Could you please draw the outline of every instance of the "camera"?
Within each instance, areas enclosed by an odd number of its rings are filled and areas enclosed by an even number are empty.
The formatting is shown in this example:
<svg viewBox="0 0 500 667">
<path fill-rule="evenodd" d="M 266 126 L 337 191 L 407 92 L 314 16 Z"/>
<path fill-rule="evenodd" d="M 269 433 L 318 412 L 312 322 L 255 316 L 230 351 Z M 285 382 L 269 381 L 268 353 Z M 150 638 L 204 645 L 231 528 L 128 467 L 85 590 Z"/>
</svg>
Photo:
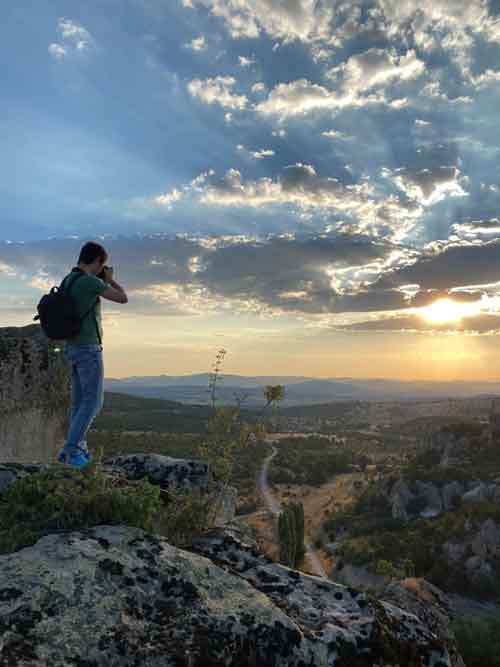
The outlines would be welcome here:
<svg viewBox="0 0 500 667">
<path fill-rule="evenodd" d="M 105 265 L 104 264 L 103 268 L 99 274 L 97 274 L 97 277 L 103 280 L 105 280 L 105 270 L 112 270 L 113 268 L 114 267 L 109 267 Z"/>
</svg>

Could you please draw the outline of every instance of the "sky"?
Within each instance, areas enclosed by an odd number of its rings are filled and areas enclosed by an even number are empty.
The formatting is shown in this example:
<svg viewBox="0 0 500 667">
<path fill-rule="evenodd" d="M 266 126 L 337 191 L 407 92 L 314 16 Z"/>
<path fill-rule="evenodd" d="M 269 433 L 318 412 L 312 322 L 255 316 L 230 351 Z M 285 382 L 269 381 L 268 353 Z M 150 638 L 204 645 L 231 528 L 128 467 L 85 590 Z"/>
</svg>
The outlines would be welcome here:
<svg viewBox="0 0 500 667">
<path fill-rule="evenodd" d="M 3 0 L 0 27 L 0 321 L 4 327 L 31 324 L 39 300 L 75 266 L 80 248 L 89 239 L 105 245 L 116 279 L 129 295 L 127 305 L 103 300 L 105 377 L 210 372 L 220 347 L 227 351 L 222 371 L 235 374 L 454 380 L 500 380 L 500 140 L 498 121 L 500 98 L 500 0 L 179 0 Z"/>
</svg>

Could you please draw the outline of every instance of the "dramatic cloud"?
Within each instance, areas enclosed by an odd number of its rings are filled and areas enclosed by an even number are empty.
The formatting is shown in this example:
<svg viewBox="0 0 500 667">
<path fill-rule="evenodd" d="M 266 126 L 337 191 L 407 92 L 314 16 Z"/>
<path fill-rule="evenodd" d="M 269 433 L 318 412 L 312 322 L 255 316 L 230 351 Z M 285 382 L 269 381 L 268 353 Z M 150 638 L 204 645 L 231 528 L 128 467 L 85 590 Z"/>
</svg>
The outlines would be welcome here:
<svg viewBox="0 0 500 667">
<path fill-rule="evenodd" d="M 482 245 L 456 244 L 451 244 L 436 252 L 425 254 L 416 262 L 386 275 L 378 281 L 378 287 L 385 287 L 389 288 L 410 283 L 419 285 L 422 289 L 450 289 L 454 287 L 477 286 L 500 282 L 500 241 L 496 240 Z"/>
<path fill-rule="evenodd" d="M 380 332 L 395 331 L 418 332 L 458 333 L 481 334 L 486 334 L 490 335 L 500 333 L 500 315 L 490 314 L 482 314 L 461 319 L 454 322 L 428 322 L 423 318 L 417 315 L 411 315 L 404 317 L 379 318 L 360 322 L 344 326 L 336 327 L 345 330 L 367 331 Z"/>
<path fill-rule="evenodd" d="M 102 240 L 116 268 L 117 279 L 127 286 L 130 312 L 152 312 L 155 306 L 168 304 L 168 310 L 157 312 L 184 314 L 193 310 L 201 312 L 205 302 L 210 309 L 235 307 L 260 312 L 294 311 L 304 313 L 334 312 L 342 309 L 342 301 L 332 283 L 332 277 L 336 271 L 363 271 L 364 266 L 387 261 L 394 249 L 389 244 L 375 243 L 365 238 L 327 237 L 254 239 L 238 237 L 202 238 L 185 239 L 158 236 Z M 84 240 L 63 239 L 23 244 L 0 243 L 0 266 L 32 289 L 47 291 L 53 284 L 57 284 L 76 262 L 79 250 Z"/>
<path fill-rule="evenodd" d="M 329 26 L 334 10 L 314 0 L 297 0 L 285 3 L 280 0 L 183 0 L 184 7 L 192 7 L 199 5 L 207 7 L 214 15 L 222 18 L 233 38 L 257 38 L 262 31 L 272 37 L 286 41 L 298 39 L 305 41 L 329 38 Z"/>
<path fill-rule="evenodd" d="M 385 169 L 384 174 L 392 178 L 399 188 L 409 197 L 417 200 L 424 205 L 430 205 L 442 200 L 447 196 L 464 196 L 468 193 L 464 191 L 459 182 L 460 170 L 452 166 L 449 167 L 443 166 L 416 170 L 411 168 L 400 168 L 391 172 Z"/>
<path fill-rule="evenodd" d="M 292 203 L 300 208 L 333 208 L 339 210 L 362 210 L 368 203 L 368 194 L 372 191 L 368 184 L 354 185 L 343 185 L 338 179 L 327 177 L 319 177 L 312 165 L 298 164 L 286 167 L 282 175 L 275 181 L 266 177 L 253 181 L 244 182 L 240 172 L 235 169 L 229 169 L 223 179 L 207 186 L 202 202 L 226 206 L 244 206 L 259 207 L 267 205 Z"/>
<path fill-rule="evenodd" d="M 319 110 L 338 109 L 376 104 L 387 104 L 397 109 L 407 105 L 407 98 L 386 99 L 385 90 L 392 83 L 416 78 L 425 71 L 424 64 L 417 57 L 414 51 L 409 51 L 403 56 L 397 56 L 395 52 L 378 49 L 371 49 L 363 53 L 354 56 L 329 71 L 327 75 L 332 81 L 332 89 L 301 78 L 285 84 L 277 84 L 270 92 L 267 99 L 256 105 L 256 111 L 263 115 L 293 116 Z"/>
<path fill-rule="evenodd" d="M 52 3 L 31 3 L 29 11 L 7 12 L 0 26 L 0 52 L 14 73 L 2 86 L 3 134 L 1 167 L 3 237 L 26 243 L 0 243 L 0 298 L 10 305 L 32 302 L 70 268 L 83 241 L 75 235 L 83 233 L 106 244 L 131 297 L 127 308 L 131 313 L 182 315 L 244 312 L 274 317 L 277 329 L 297 319 L 314 329 L 339 324 L 386 330 L 447 331 L 417 312 L 445 298 L 481 310 L 459 320 L 478 333 L 496 329 L 494 318 L 500 313 L 500 189 L 497 109 L 500 103 L 500 1 L 404 0 L 183 0 L 179 2 L 126 2 L 118 22 L 109 2 L 62 19 Z M 36 86 L 24 86 L 36 70 Z M 19 300 L 12 300 L 12 286 L 19 291 Z M 16 47 L 23 57 L 11 60 Z"/>
</svg>

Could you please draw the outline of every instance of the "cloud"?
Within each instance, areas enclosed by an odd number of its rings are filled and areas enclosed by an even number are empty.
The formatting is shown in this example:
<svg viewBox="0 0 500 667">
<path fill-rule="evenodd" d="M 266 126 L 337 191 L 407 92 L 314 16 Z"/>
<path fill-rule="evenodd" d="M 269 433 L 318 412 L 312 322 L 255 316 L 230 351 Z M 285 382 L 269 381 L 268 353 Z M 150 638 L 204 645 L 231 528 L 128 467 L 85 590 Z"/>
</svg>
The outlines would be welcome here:
<svg viewBox="0 0 500 667">
<path fill-rule="evenodd" d="M 442 166 L 422 169 L 410 168 L 400 168 L 392 171 L 388 170 L 383 170 L 384 175 L 392 179 L 397 186 L 409 197 L 418 201 L 423 205 L 430 205 L 440 201 L 447 196 L 466 196 L 467 194 L 463 189 L 459 181 L 460 171 L 457 167 L 451 166 Z"/>
<path fill-rule="evenodd" d="M 394 317 L 376 318 L 351 324 L 335 326 L 336 329 L 361 331 L 383 332 L 392 331 L 408 332 L 449 333 L 496 335 L 500 332 L 500 315 L 490 314 L 481 314 L 468 317 L 452 322 L 429 322 L 419 315 L 398 316 Z"/>
<path fill-rule="evenodd" d="M 160 195 L 154 198 L 154 202 L 161 206 L 165 206 L 166 208 L 171 209 L 173 203 L 180 200 L 184 195 L 184 193 L 174 188 L 171 192 Z"/>
<path fill-rule="evenodd" d="M 48 50 L 50 54 L 51 55 L 57 60 L 63 60 L 64 58 L 67 54 L 67 49 L 65 48 L 61 45 L 56 43 L 53 43 L 49 45 Z"/>
<path fill-rule="evenodd" d="M 256 151 L 252 151 L 251 154 L 255 159 L 262 159 L 266 157 L 270 157 L 275 155 L 275 154 L 274 150 L 270 149 L 263 149 Z"/>
<path fill-rule="evenodd" d="M 254 58 L 250 58 L 243 56 L 239 56 L 238 59 L 238 65 L 241 67 L 248 67 L 256 63 L 256 61 Z"/>
<path fill-rule="evenodd" d="M 450 237 L 456 240 L 461 239 L 469 241 L 488 240 L 488 237 L 494 236 L 498 238 L 500 235 L 500 220 L 497 218 L 493 218 L 486 220 L 471 220 L 466 222 L 452 224 L 450 230 Z"/>
<path fill-rule="evenodd" d="M 200 278 L 209 289 L 228 298 L 249 299 L 255 303 L 262 303 L 279 311 L 294 311 L 313 314 L 334 312 L 337 294 L 332 284 L 332 272 L 346 267 L 362 267 L 367 263 L 382 261 L 391 254 L 391 245 L 382 243 L 376 244 L 365 238 L 344 237 L 282 238 L 276 237 L 261 241 L 247 241 L 221 246 L 206 258 L 206 268 Z"/>
<path fill-rule="evenodd" d="M 46 290 L 60 281 L 76 262 L 80 248 L 86 240 L 98 240 L 107 250 L 117 278 L 129 295 L 128 310 L 134 313 L 155 314 L 188 314 L 219 310 L 278 314 L 282 312 L 316 313 L 329 312 L 333 309 L 337 295 L 331 281 L 332 271 L 363 266 L 375 262 L 384 262 L 393 250 L 390 244 L 376 243 L 362 237 L 272 237 L 257 239 L 242 236 L 183 238 L 158 234 L 149 236 L 85 239 L 54 239 L 41 242 L 0 244 L 0 263 L 15 272 L 19 283 L 36 290 Z M 40 296 L 34 295 L 33 302 Z"/>
<path fill-rule="evenodd" d="M 94 44 L 94 40 L 86 28 L 72 20 L 64 18 L 59 18 L 57 28 L 61 42 L 59 43 L 51 43 L 48 48 L 49 54 L 57 60 L 63 60 L 71 53 L 81 53 L 89 50 Z"/>
<path fill-rule="evenodd" d="M 384 88 L 397 81 L 404 81 L 418 77 L 424 72 L 424 64 L 417 57 L 414 51 L 409 51 L 403 56 L 398 56 L 391 50 L 371 49 L 360 54 L 351 57 L 327 73 L 334 87 L 331 89 L 303 78 L 287 83 L 279 83 L 270 92 L 267 99 L 257 104 L 254 109 L 261 115 L 295 116 L 315 111 L 342 109 L 348 107 L 360 107 L 373 104 L 386 104 L 398 109 L 408 104 L 407 98 L 387 99 Z"/>
<path fill-rule="evenodd" d="M 242 144 L 237 144 L 237 150 L 247 155 L 251 158 L 259 160 L 267 157 L 271 157 L 275 155 L 275 151 L 271 149 L 249 150 Z"/>
<path fill-rule="evenodd" d="M 368 195 L 372 189 L 367 183 L 356 185 L 345 185 L 335 178 L 319 176 L 311 165 L 298 163 L 285 168 L 281 176 L 274 181 L 266 176 L 254 181 L 243 182 L 241 173 L 235 169 L 229 169 L 221 180 L 211 182 L 206 188 L 201 202 L 214 205 L 259 207 L 267 205 L 292 203 L 300 208 L 333 208 L 339 210 L 359 210 L 368 204 Z"/>
<path fill-rule="evenodd" d="M 466 80 L 473 81 L 472 64 L 475 49 L 479 43 L 496 44 L 500 38 L 500 19 L 490 8 L 491 3 L 486 0 L 475 0 L 465 5 L 454 0 L 374 0 L 368 3 L 364 0 L 337 3 L 309 0 L 296 0 L 286 3 L 281 0 L 183 0 L 184 7 L 202 6 L 221 19 L 233 39 L 249 38 L 256 39 L 263 33 L 276 40 L 275 49 L 280 44 L 299 40 L 307 46 L 316 63 L 328 62 L 334 53 L 352 43 L 357 46 L 360 40 L 369 45 L 392 44 L 412 49 L 426 56 L 446 54 Z M 405 76 L 405 66 L 397 65 L 401 75 Z"/>
<path fill-rule="evenodd" d="M 207 46 L 206 39 L 204 35 L 200 35 L 199 37 L 193 39 L 184 46 L 196 52 L 205 50 Z"/>
<path fill-rule="evenodd" d="M 394 51 L 372 48 L 362 53 L 352 56 L 345 62 L 333 68 L 326 75 L 336 82 L 340 82 L 345 88 L 353 89 L 360 93 L 374 87 L 385 86 L 396 80 L 403 81 L 416 78 L 425 71 L 425 65 L 417 56 L 414 50 L 409 50 L 405 55 L 399 56 Z"/>
<path fill-rule="evenodd" d="M 402 241 L 416 223 L 423 210 L 418 202 L 407 197 L 395 195 L 383 196 L 366 177 L 356 182 L 342 182 L 339 178 L 319 175 L 312 165 L 297 163 L 285 167 L 274 177 L 261 177 L 253 180 L 244 178 L 240 170 L 233 168 L 228 169 L 222 178 L 217 176 L 213 169 L 201 174 L 189 183 L 173 190 L 150 198 L 135 198 L 124 203 L 128 217 L 139 220 L 154 219 L 159 207 L 170 210 L 173 203 L 184 200 L 184 210 L 204 215 L 208 207 L 261 209 L 266 216 L 275 207 L 281 207 L 285 216 L 293 215 L 301 222 L 316 227 L 320 224 L 340 233 L 371 235 L 375 238 L 391 239 L 398 242 Z M 235 148 L 250 160 L 261 160 L 276 155 L 272 149 L 251 150 L 239 143 Z"/>
<path fill-rule="evenodd" d="M 334 12 L 333 8 L 328 7 L 325 3 L 318 3 L 311 0 L 296 0 L 284 3 L 280 0 L 183 0 L 184 7 L 191 7 L 201 5 L 210 10 L 212 14 L 221 18 L 224 22 L 230 34 L 234 39 L 247 38 L 257 38 L 263 31 L 271 37 L 285 41 L 301 40 L 307 42 L 320 39 L 328 39 L 330 22 Z"/>
<path fill-rule="evenodd" d="M 485 271 L 484 247 L 451 248 L 426 262 L 421 258 L 408 267 L 410 256 L 399 246 L 365 237 L 334 234 L 287 235 L 252 238 L 248 236 L 171 237 L 161 234 L 140 237 L 53 239 L 39 242 L 11 243 L 0 242 L 0 267 L 7 267 L 9 275 L 15 276 L 19 284 L 38 292 L 58 283 L 76 262 L 79 250 L 86 240 L 96 240 L 106 246 L 117 278 L 129 295 L 128 310 L 134 313 L 180 315 L 220 311 L 257 313 L 273 316 L 289 313 L 312 318 L 345 314 L 380 313 L 376 319 L 364 320 L 350 327 L 369 330 L 407 329 L 444 331 L 448 329 L 486 332 L 499 327 L 492 318 L 500 308 L 500 275 L 497 267 L 500 243 L 491 244 L 490 271 Z M 484 303 L 483 313 L 463 318 L 464 325 L 435 325 L 421 320 L 412 309 L 425 307 L 444 296 L 465 303 Z M 470 286 L 473 279 L 479 284 L 494 280 L 498 283 L 484 302 L 485 288 Z M 447 253 L 460 250 L 478 251 L 475 257 L 446 257 Z M 458 282 L 452 277 L 461 273 L 466 278 Z M 474 272 L 472 267 L 483 267 L 483 273 Z M 457 282 L 470 285 L 458 290 Z M 39 295 L 32 296 L 34 306 Z M 373 283 L 373 276 L 382 276 Z M 403 268 L 390 270 L 403 264 Z"/>
<path fill-rule="evenodd" d="M 352 138 L 339 131 L 332 129 L 330 130 L 321 132 L 322 136 L 333 139 L 346 140 L 348 140 Z"/>
<path fill-rule="evenodd" d="M 448 290 L 455 287 L 478 286 L 500 282 L 500 241 L 495 240 L 481 245 L 465 243 L 451 243 L 435 250 L 431 247 L 415 262 L 410 265 L 391 272 L 380 278 L 374 286 L 389 288 L 406 284 L 417 284 L 423 289 L 431 289 Z"/>
<path fill-rule="evenodd" d="M 258 82 L 254 84 L 253 84 L 251 88 L 251 92 L 255 93 L 253 94 L 264 93 L 266 89 L 266 85 L 262 82 Z"/>
<path fill-rule="evenodd" d="M 255 110 L 262 115 L 280 115 L 284 117 L 301 114 L 316 110 L 327 109 L 331 109 L 341 105 L 341 101 L 335 93 L 320 85 L 311 83 L 306 79 L 301 79 L 288 83 L 279 83 L 271 90 L 266 100 L 256 105 Z"/>
<path fill-rule="evenodd" d="M 190 94 L 208 105 L 217 104 L 225 108 L 243 110 L 246 106 L 248 101 L 245 95 L 237 95 L 232 93 L 231 90 L 236 82 L 235 78 L 228 76 L 218 76 L 214 78 L 209 78 L 205 80 L 195 79 L 189 82 L 188 86 L 188 90 Z"/>
</svg>

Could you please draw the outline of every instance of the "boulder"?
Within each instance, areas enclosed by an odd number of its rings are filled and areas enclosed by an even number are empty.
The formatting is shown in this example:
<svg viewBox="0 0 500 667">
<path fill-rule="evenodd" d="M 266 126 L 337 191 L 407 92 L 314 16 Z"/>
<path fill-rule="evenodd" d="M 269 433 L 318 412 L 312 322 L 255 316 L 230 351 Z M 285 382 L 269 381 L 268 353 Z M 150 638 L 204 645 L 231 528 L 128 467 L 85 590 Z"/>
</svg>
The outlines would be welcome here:
<svg viewBox="0 0 500 667">
<path fill-rule="evenodd" d="M 386 576 L 376 574 L 370 571 L 365 567 L 358 565 L 354 565 L 339 558 L 336 561 L 330 575 L 332 579 L 345 585 L 378 591 L 382 590 L 390 579 Z"/>
<path fill-rule="evenodd" d="M 452 647 L 455 638 L 451 623 L 456 614 L 454 606 L 449 597 L 440 589 L 423 578 L 408 578 L 400 581 L 391 583 L 380 593 L 384 600 L 389 600 L 408 611 L 412 612 L 432 630 L 437 636 L 445 638 Z M 454 654 L 453 658 L 457 666 L 466 667 L 459 654 Z"/>
<path fill-rule="evenodd" d="M 416 487 L 416 493 L 417 497 L 421 498 L 425 501 L 426 505 L 425 509 L 423 510 L 428 516 L 433 517 L 439 515 L 443 509 L 441 495 L 439 489 L 435 484 L 426 482 L 416 481 L 415 485 Z"/>
<path fill-rule="evenodd" d="M 209 479 L 209 464 L 202 460 L 191 460 L 179 459 L 152 453 L 153 454 L 135 453 L 109 458 L 103 461 L 103 471 L 118 472 L 122 471 L 130 479 L 140 479 L 147 477 L 150 482 L 158 485 L 163 489 L 173 486 L 190 490 L 194 488 L 203 489 L 207 487 Z"/>
<path fill-rule="evenodd" d="M 465 562 L 465 566 L 466 574 L 470 581 L 476 581 L 493 580 L 495 577 L 493 569 L 489 563 L 480 556 L 475 555 L 468 558 Z"/>
<path fill-rule="evenodd" d="M 500 525 L 497 525 L 493 519 L 488 519 L 481 524 L 477 533 L 473 539 L 471 545 L 473 553 L 484 558 L 492 557 L 493 558 L 500 558 Z"/>
<path fill-rule="evenodd" d="M 52 460 L 64 442 L 67 430 L 71 396 L 70 377 L 69 368 L 62 355 L 62 350 L 48 340 L 37 323 L 23 327 L 0 328 L 0 450 L 4 461 L 48 462 Z"/>
<path fill-rule="evenodd" d="M 145 478 L 152 484 L 158 485 L 161 489 L 166 491 L 170 488 L 183 489 L 188 491 L 193 489 L 206 490 L 210 477 L 210 469 L 207 461 L 178 459 L 156 454 L 147 454 L 139 453 L 107 459 L 102 465 L 102 472 L 114 480 L 115 485 L 120 485 L 121 481 L 134 480 Z M 1 463 L 0 468 L 0 495 L 15 482 L 26 475 L 50 470 L 52 474 L 71 479 L 73 471 L 71 467 L 58 464 L 39 464 Z M 218 506 L 215 522 L 215 526 L 222 526 L 231 521 L 235 516 L 237 497 L 237 490 L 233 487 L 220 484 L 216 490 L 214 501 Z"/>
<path fill-rule="evenodd" d="M 69 665 L 100 667 L 213 667 L 217 666 L 252 667 L 328 667 L 404 665 L 408 667 L 459 665 L 452 640 L 440 637 L 417 616 L 388 601 L 371 599 L 359 591 L 276 564 L 231 534 L 216 531 L 188 551 L 173 547 L 163 538 L 132 527 L 103 525 L 82 530 L 46 535 L 34 545 L 0 557 L 0 665 L 23 667 L 65 667 Z"/>
<path fill-rule="evenodd" d="M 478 503 L 488 500 L 488 489 L 487 485 L 481 482 L 465 493 L 463 494 L 462 498 L 463 502 Z"/>
<path fill-rule="evenodd" d="M 416 497 L 407 484 L 403 479 L 399 479 L 392 487 L 389 498 L 392 505 L 392 517 L 395 519 L 400 519 L 404 521 L 408 520 L 407 504 Z"/>
</svg>

